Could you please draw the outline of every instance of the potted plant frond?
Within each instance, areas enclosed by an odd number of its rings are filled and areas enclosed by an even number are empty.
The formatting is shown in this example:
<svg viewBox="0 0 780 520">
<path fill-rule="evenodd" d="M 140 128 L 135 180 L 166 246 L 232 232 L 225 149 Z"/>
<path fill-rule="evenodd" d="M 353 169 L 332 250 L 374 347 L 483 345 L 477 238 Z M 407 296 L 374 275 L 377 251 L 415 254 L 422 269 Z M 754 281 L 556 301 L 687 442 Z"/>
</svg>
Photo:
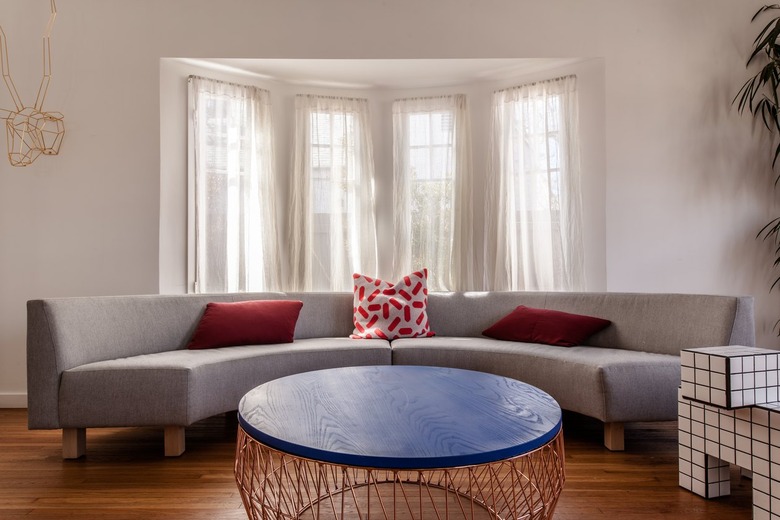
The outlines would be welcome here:
<svg viewBox="0 0 780 520">
<path fill-rule="evenodd" d="M 733 101 L 740 113 L 748 111 L 767 128 L 770 132 L 780 134 L 780 12 L 780 4 L 762 6 L 751 19 L 751 23 L 773 14 L 777 14 L 768 21 L 753 42 L 752 51 L 747 61 L 746 67 L 761 63 L 761 69 L 744 83 Z M 773 267 L 780 265 L 780 217 L 776 217 L 760 230 L 756 237 L 772 243 L 774 247 L 774 260 Z M 780 156 L 780 139 L 775 135 L 772 166 L 774 170 Z M 770 291 L 780 283 L 779 275 L 771 285 Z M 775 178 L 775 187 L 780 181 L 780 173 Z"/>
</svg>

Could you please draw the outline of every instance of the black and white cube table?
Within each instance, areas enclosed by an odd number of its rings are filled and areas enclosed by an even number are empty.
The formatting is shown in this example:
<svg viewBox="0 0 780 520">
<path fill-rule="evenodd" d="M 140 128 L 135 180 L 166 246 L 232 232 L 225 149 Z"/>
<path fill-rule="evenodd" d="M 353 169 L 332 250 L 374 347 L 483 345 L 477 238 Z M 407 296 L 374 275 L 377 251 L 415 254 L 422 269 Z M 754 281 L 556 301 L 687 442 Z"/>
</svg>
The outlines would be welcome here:
<svg viewBox="0 0 780 520">
<path fill-rule="evenodd" d="M 688 349 L 681 351 L 681 386 L 679 392 L 679 485 L 708 499 L 730 494 L 730 463 L 753 473 L 753 519 L 758 520 L 780 520 L 780 404 L 779 399 L 780 351 L 751 347 L 727 346 Z"/>
</svg>

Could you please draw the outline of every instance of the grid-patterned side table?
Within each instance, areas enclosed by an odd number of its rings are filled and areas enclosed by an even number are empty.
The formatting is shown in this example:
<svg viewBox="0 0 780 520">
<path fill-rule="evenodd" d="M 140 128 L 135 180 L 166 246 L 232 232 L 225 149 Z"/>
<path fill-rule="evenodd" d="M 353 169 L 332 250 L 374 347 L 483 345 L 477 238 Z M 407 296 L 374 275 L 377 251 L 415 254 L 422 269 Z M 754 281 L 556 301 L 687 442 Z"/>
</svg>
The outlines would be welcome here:
<svg viewBox="0 0 780 520">
<path fill-rule="evenodd" d="M 708 499 L 730 494 L 729 464 L 734 464 L 753 473 L 753 519 L 758 520 L 780 520 L 780 403 L 778 399 L 778 384 L 780 351 L 750 347 L 729 346 L 688 349 L 681 351 L 681 386 L 679 392 L 679 485 Z"/>
</svg>

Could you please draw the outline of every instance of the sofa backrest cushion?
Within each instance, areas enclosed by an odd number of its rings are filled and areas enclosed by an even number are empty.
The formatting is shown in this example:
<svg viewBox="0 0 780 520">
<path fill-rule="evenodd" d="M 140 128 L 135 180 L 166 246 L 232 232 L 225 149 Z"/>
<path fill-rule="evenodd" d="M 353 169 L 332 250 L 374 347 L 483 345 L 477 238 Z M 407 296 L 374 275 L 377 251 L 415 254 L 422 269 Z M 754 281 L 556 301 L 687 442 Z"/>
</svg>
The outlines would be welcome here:
<svg viewBox="0 0 780 520">
<path fill-rule="evenodd" d="M 503 292 L 433 293 L 429 294 L 428 311 L 432 330 L 439 336 L 462 336 L 479 337 L 483 331 L 519 305 L 593 316 L 611 320 L 613 324 L 589 338 L 590 345 L 661 353 L 678 354 L 682 348 L 736 344 L 755 345 L 752 299 L 726 296 L 669 294 Z M 301 300 L 303 304 L 295 331 L 295 338 L 330 337 L 348 337 L 353 330 L 353 298 L 351 293 L 301 293 L 245 293 L 214 295 L 169 295 L 64 298 L 31 301 L 27 304 L 39 311 L 33 314 L 45 318 L 45 323 L 40 323 L 40 317 L 31 327 L 45 326 L 46 334 L 42 337 L 58 346 L 52 350 L 58 372 L 91 362 L 185 348 L 193 333 L 208 303 L 266 299 Z"/>
<path fill-rule="evenodd" d="M 432 329 L 439 336 L 464 336 L 477 337 L 487 328 L 519 305 L 598 317 L 612 321 L 611 325 L 590 337 L 587 344 L 594 346 L 679 355 L 681 349 L 693 347 L 738 344 L 751 346 L 755 344 L 752 297 L 673 294 L 595 293 L 538 292 L 469 292 L 463 293 L 429 293 L 428 311 Z"/>
<path fill-rule="evenodd" d="M 60 298 L 29 301 L 30 316 L 36 318 L 29 328 L 38 328 L 34 337 L 53 343 L 50 354 L 59 372 L 87 363 L 186 348 L 208 303 L 271 299 L 304 301 L 295 329 L 295 338 L 328 337 L 348 337 L 352 330 L 352 295 L 348 293 L 238 293 L 214 295 L 163 295 Z M 40 327 L 45 327 L 46 333 L 40 336 Z M 44 355 L 38 348 L 33 355 Z"/>
<path fill-rule="evenodd" d="M 208 302 L 213 301 L 227 302 L 233 299 L 229 296 L 208 297 L 198 296 L 153 296 L 135 296 L 64 298 L 31 301 L 28 305 L 42 305 L 50 338 L 53 343 L 58 366 L 60 372 L 86 363 L 185 348 Z"/>
</svg>

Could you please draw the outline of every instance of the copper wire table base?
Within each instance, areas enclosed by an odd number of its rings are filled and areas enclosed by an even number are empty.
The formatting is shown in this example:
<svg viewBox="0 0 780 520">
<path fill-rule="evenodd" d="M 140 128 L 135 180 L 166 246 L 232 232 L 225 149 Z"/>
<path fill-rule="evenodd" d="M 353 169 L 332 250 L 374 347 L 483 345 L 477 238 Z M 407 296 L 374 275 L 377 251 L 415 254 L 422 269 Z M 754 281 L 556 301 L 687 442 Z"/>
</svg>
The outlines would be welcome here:
<svg viewBox="0 0 780 520">
<path fill-rule="evenodd" d="M 547 444 L 535 450 L 512 458 L 484 464 L 451 468 L 412 470 L 393 470 L 346 466 L 297 457 L 271 448 L 252 438 L 239 425 L 235 470 L 238 487 L 249 518 L 253 520 L 312 520 L 354 518 L 360 520 L 456 520 L 514 520 L 551 519 L 565 480 L 563 436 L 561 432 Z"/>
</svg>

